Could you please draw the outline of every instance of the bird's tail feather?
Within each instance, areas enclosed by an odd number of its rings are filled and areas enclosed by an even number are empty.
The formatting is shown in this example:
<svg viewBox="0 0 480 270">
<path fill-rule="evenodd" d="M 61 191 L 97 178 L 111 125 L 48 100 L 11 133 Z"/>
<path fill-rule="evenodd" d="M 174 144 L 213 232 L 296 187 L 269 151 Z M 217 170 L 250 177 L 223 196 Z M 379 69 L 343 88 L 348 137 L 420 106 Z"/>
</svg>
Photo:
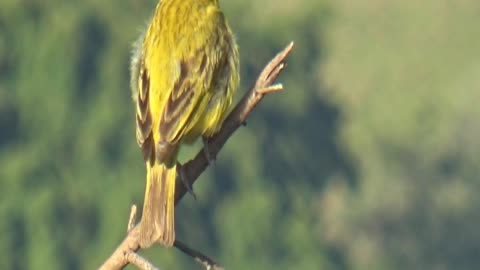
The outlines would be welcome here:
<svg viewBox="0 0 480 270">
<path fill-rule="evenodd" d="M 176 166 L 168 167 L 164 164 L 155 164 L 152 166 L 147 165 L 147 182 L 145 194 L 142 218 L 140 226 L 140 246 L 144 248 L 152 245 L 153 243 L 158 242 L 166 246 L 172 246 L 175 240 L 174 219 L 174 197 L 176 174 Z"/>
</svg>

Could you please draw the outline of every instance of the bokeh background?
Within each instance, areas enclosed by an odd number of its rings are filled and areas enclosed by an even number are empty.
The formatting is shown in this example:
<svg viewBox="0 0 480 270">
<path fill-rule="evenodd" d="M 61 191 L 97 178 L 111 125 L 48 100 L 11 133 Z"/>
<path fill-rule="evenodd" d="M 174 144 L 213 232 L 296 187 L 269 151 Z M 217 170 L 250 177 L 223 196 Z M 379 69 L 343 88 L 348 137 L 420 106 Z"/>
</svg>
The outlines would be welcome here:
<svg viewBox="0 0 480 270">
<path fill-rule="evenodd" d="M 229 269 L 305 269 L 371 270 L 404 269 L 476 269 L 480 264 L 480 41 L 480 2 L 476 0 L 383 1 L 379 0 L 225 0 L 220 2 L 236 33 L 241 50 L 242 86 L 237 98 L 243 94 L 266 62 L 292 39 L 296 42 L 296 48 L 281 79 L 287 89 L 265 99 L 248 121 L 248 125 L 236 132 L 196 186 L 197 202 L 188 195 L 177 208 L 177 237 L 217 259 Z M 130 98 L 128 65 L 131 46 L 152 13 L 156 1 L 138 0 L 1 0 L 0 5 L 0 269 L 97 269 L 124 237 L 130 204 L 142 204 L 145 174 L 141 155 L 134 138 L 134 108 Z M 202 269 L 177 250 L 154 247 L 142 253 L 162 269 Z M 182 151 L 182 159 L 188 159 L 198 151 L 198 145 Z"/>
</svg>

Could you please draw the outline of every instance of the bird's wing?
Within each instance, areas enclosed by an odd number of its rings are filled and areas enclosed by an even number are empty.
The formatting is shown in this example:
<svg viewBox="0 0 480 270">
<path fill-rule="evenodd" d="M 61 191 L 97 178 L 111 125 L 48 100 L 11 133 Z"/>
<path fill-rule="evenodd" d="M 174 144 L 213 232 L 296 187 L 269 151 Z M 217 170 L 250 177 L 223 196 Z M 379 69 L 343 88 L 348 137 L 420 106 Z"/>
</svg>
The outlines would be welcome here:
<svg viewBox="0 0 480 270">
<path fill-rule="evenodd" d="M 214 93 L 212 87 L 214 81 L 225 67 L 226 63 L 226 41 L 224 36 L 225 24 L 223 16 L 220 12 L 216 12 L 193 32 L 191 35 L 183 37 L 177 45 L 177 61 L 178 74 L 169 93 L 161 114 L 159 125 L 159 131 L 162 139 L 171 144 L 175 144 L 179 142 L 186 133 L 190 132 L 204 114 L 210 100 Z"/>
<path fill-rule="evenodd" d="M 132 76 L 134 76 L 138 79 L 132 81 L 132 88 L 136 88 L 136 93 L 134 90 L 134 98 L 136 102 L 136 134 L 137 142 L 141 149 L 145 160 L 149 160 L 152 153 L 153 140 L 152 131 L 152 114 L 151 114 L 149 101 L 150 97 L 150 76 L 144 64 L 143 56 L 138 56 L 138 59 L 132 59 Z"/>
</svg>

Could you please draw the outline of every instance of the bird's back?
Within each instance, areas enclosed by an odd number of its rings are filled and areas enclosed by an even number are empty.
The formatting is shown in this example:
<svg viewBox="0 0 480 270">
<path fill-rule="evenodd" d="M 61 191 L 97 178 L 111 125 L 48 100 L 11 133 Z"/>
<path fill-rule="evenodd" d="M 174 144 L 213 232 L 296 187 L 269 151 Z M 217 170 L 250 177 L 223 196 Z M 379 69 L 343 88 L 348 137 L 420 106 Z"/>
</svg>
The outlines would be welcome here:
<svg viewBox="0 0 480 270">
<path fill-rule="evenodd" d="M 171 144 L 177 144 L 181 138 L 191 141 L 203 133 L 212 133 L 216 131 L 224 117 L 225 111 L 231 102 L 233 91 L 238 86 L 238 53 L 232 34 L 216 1 L 202 0 L 165 0 L 158 5 L 153 19 L 147 31 L 143 45 L 144 65 L 149 74 L 150 100 L 150 111 L 153 116 L 152 130 L 155 143 L 164 142 Z"/>
</svg>

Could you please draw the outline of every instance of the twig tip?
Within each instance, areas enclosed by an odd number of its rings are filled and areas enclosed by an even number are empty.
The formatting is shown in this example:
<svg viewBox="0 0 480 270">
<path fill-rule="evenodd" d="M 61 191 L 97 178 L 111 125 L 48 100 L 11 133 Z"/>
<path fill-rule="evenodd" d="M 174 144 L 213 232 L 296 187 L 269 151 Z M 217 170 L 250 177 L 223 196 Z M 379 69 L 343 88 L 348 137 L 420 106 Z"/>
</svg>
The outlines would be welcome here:
<svg viewBox="0 0 480 270">
<path fill-rule="evenodd" d="M 272 85 L 271 85 L 267 87 L 261 88 L 256 91 L 258 94 L 262 94 L 262 95 L 283 90 L 283 84 L 281 83 L 277 83 Z"/>
<path fill-rule="evenodd" d="M 134 227 L 136 223 L 137 219 L 137 207 L 134 203 L 131 207 L 131 209 L 129 219 L 127 226 L 127 232 L 130 232 Z"/>
</svg>

